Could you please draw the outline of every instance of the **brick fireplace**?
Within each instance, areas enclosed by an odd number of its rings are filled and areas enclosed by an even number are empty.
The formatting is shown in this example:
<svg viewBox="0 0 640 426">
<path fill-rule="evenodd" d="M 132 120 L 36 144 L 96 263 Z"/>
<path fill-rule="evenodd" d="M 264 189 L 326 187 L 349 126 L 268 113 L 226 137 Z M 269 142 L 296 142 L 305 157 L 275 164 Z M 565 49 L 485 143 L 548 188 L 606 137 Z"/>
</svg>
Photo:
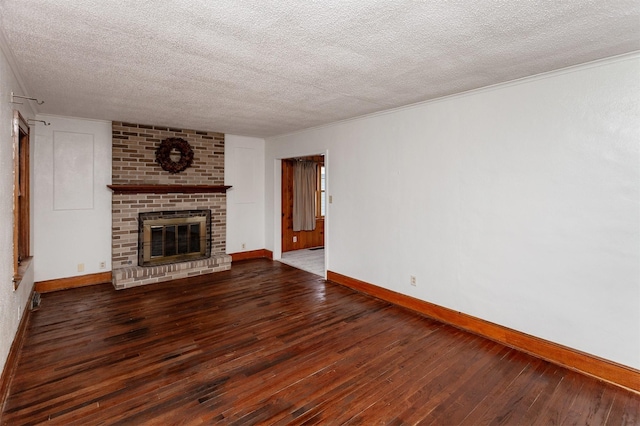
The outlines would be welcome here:
<svg viewBox="0 0 640 426">
<path fill-rule="evenodd" d="M 112 122 L 112 186 L 114 190 L 112 198 L 112 246 L 113 284 L 116 289 L 121 289 L 226 270 L 231 268 L 231 257 L 225 253 L 226 239 L 226 195 L 223 189 L 215 192 L 200 190 L 198 187 L 224 186 L 224 134 L 218 133 L 118 122 Z M 210 211 L 210 257 L 149 266 L 139 266 L 139 215 L 154 212 L 175 212 L 196 210 Z M 172 174 L 162 169 L 155 159 L 155 152 L 160 143 L 167 138 L 181 138 L 188 142 L 194 153 L 193 165 L 180 173 Z M 144 190 L 131 190 L 131 186 L 144 188 Z M 128 191 L 119 191 L 120 187 L 128 187 Z M 164 188 L 159 192 L 148 188 Z"/>
</svg>

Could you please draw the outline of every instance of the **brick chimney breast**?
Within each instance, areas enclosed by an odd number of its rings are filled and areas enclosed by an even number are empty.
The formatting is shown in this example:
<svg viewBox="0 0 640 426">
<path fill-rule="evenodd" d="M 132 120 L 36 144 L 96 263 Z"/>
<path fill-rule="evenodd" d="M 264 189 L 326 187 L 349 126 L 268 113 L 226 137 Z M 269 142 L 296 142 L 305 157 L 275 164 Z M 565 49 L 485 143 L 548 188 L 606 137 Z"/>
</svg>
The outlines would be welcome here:
<svg viewBox="0 0 640 426">
<path fill-rule="evenodd" d="M 180 193 L 158 194 L 122 194 L 114 193 L 112 197 L 112 249 L 113 285 L 119 289 L 182 278 L 189 276 L 229 269 L 231 265 L 231 257 L 225 254 L 226 242 L 226 193 L 184 194 Z M 161 126 L 112 122 L 112 184 L 196 185 L 224 185 L 224 133 L 171 128 Z M 202 260 L 150 267 L 138 267 L 138 213 L 160 211 L 196 210 L 209 209 L 211 213 L 211 258 Z M 162 169 L 156 161 L 156 149 L 166 138 L 180 138 L 187 141 L 195 153 L 192 165 L 181 172 L 172 174 Z"/>
</svg>

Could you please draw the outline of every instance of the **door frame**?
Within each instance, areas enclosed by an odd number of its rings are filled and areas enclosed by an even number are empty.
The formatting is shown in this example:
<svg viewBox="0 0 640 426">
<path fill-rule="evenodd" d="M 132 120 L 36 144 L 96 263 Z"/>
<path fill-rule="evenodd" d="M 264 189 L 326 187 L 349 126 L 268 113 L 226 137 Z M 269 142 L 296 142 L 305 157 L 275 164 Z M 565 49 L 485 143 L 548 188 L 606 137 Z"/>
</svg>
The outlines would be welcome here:
<svg viewBox="0 0 640 426">
<path fill-rule="evenodd" d="M 323 151 L 282 156 L 274 159 L 274 185 L 273 189 L 274 211 L 273 225 L 274 229 L 274 241 L 273 259 L 278 260 L 282 258 L 282 161 L 291 158 L 304 157 L 316 155 L 324 155 L 325 179 L 325 195 L 326 197 L 324 227 L 324 278 L 326 279 L 329 268 L 330 252 L 330 211 L 331 211 L 329 199 L 330 195 L 330 168 L 329 149 Z"/>
</svg>

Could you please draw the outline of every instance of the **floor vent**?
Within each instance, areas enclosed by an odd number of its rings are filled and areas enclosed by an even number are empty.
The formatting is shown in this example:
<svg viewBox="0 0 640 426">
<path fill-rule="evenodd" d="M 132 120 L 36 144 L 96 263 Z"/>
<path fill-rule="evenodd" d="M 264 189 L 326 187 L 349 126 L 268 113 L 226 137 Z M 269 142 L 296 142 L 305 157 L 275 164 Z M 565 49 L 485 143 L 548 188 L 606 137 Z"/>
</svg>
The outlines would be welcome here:
<svg viewBox="0 0 640 426">
<path fill-rule="evenodd" d="M 40 305 L 41 299 L 40 293 L 34 291 L 31 301 L 30 309 L 33 311 L 38 309 Z"/>
</svg>

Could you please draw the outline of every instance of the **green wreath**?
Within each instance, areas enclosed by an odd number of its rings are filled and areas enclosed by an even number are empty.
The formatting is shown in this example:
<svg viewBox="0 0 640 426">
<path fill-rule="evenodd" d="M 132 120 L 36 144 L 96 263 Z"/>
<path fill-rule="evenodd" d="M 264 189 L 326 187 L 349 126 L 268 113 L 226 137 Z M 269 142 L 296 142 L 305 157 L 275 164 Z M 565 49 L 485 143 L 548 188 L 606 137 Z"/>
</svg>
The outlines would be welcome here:
<svg viewBox="0 0 640 426">
<path fill-rule="evenodd" d="M 162 169 L 173 174 L 180 172 L 191 166 L 194 156 L 193 150 L 187 141 L 181 138 L 167 138 L 161 142 L 160 146 L 156 149 L 156 162 L 160 165 Z M 171 160 L 171 154 L 174 149 L 180 152 L 180 158 L 178 162 Z"/>
</svg>

